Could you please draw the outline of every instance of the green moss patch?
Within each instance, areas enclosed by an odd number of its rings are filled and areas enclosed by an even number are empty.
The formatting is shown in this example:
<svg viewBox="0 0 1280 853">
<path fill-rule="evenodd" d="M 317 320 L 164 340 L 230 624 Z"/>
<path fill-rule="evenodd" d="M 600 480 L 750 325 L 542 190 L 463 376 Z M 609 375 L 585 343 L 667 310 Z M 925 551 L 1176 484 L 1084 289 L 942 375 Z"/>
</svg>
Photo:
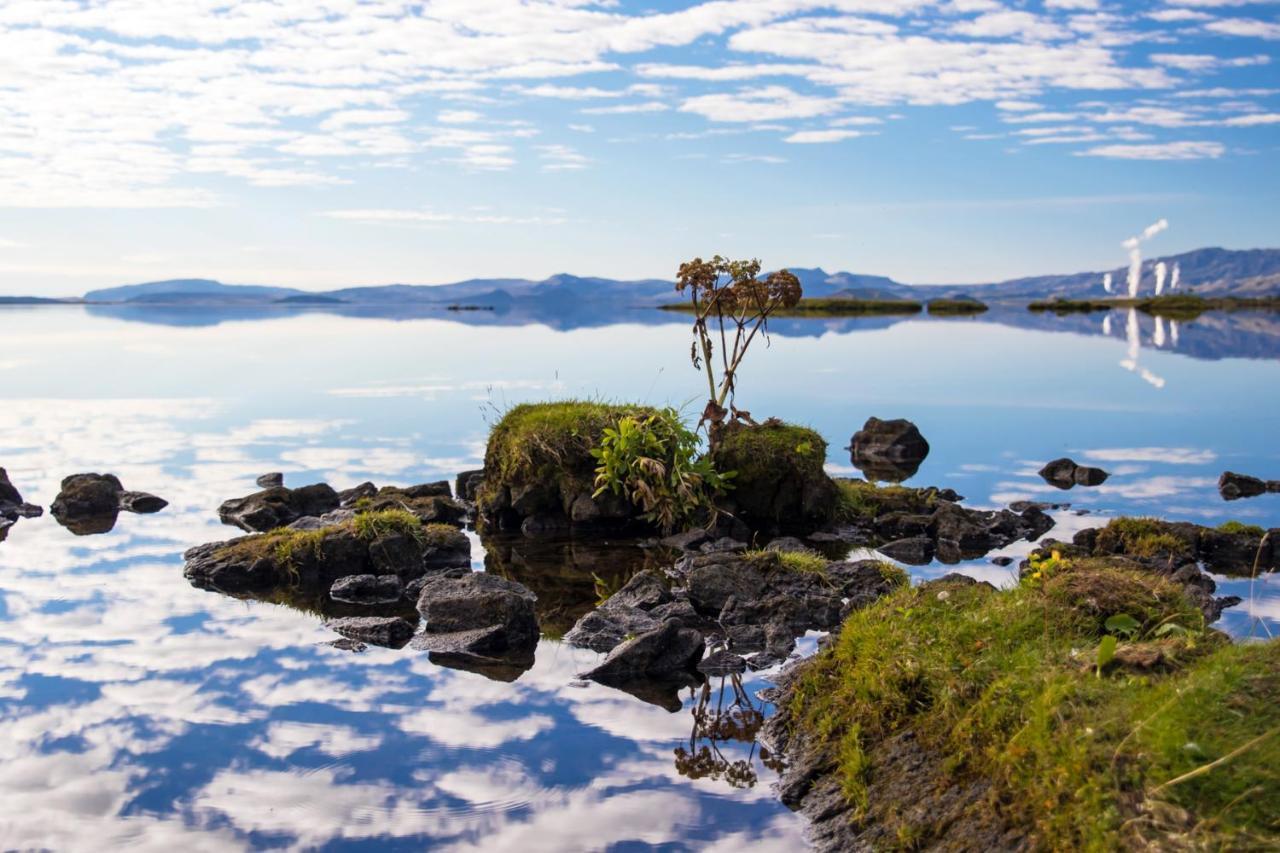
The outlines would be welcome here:
<svg viewBox="0 0 1280 853">
<path fill-rule="evenodd" d="M 1267 531 L 1262 527 L 1258 525 L 1248 524 L 1235 520 L 1230 520 L 1219 525 L 1216 529 L 1220 532 L 1234 535 L 1241 534 L 1260 537 L 1266 534 Z"/>
<path fill-rule="evenodd" d="M 1001 592 L 982 585 L 928 585 L 900 590 L 851 615 L 832 646 L 818 655 L 795 682 L 786 711 L 791 732 L 830 758 L 860 829 L 923 846 L 960 833 L 1030 840 L 1032 849 L 1274 849 L 1280 838 L 1280 644 L 1232 646 L 1217 632 L 1202 630 L 1199 612 L 1175 586 L 1153 574 L 1119 570 L 1088 560 L 1057 560 L 1035 580 Z M 884 791 L 916 790 L 920 807 L 891 801 Z M 1115 650 L 1099 670 L 1100 648 L 1118 640 Z"/>
<path fill-rule="evenodd" d="M 880 485 L 862 480 L 840 479 L 835 481 L 839 489 L 837 513 L 841 519 L 851 521 L 861 519 L 870 520 L 889 512 L 904 512 L 918 514 L 929 514 L 936 508 L 939 500 L 937 490 L 932 488 L 918 489 L 897 485 Z"/>
<path fill-rule="evenodd" d="M 824 470 L 827 444 L 817 432 L 809 428 L 771 420 L 757 426 L 736 425 L 726 430 L 720 444 L 711 455 L 716 469 L 724 473 L 734 472 L 732 499 L 738 516 L 747 523 L 755 527 L 802 528 L 824 523 L 835 517 L 838 501 L 838 488 Z"/>
<path fill-rule="evenodd" d="M 596 461 L 590 452 L 599 446 L 605 429 L 615 427 L 624 416 L 645 417 L 657 413 L 654 408 L 632 404 L 615 404 L 598 401 L 567 400 L 558 402 L 521 404 L 510 409 L 493 428 L 489 436 L 485 457 L 485 479 L 477 497 L 482 512 L 499 503 L 505 489 L 528 487 L 554 489 L 563 497 L 592 492 Z"/>
<path fill-rule="evenodd" d="M 1164 555 L 1183 557 L 1193 555 L 1194 543 L 1177 534 L 1177 528 L 1167 522 L 1151 518 L 1115 518 L 1098 532 L 1095 550 L 1105 553 L 1121 553 L 1141 557 L 1152 557 Z"/>
</svg>

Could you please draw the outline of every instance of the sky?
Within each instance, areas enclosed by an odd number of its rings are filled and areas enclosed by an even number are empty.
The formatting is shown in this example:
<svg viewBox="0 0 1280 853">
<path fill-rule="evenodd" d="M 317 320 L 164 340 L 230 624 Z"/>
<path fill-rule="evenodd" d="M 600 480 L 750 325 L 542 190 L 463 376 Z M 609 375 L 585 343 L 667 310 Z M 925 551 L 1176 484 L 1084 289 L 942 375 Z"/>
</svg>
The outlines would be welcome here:
<svg viewBox="0 0 1280 853">
<path fill-rule="evenodd" d="M 680 262 L 696 255 L 759 257 L 767 267 L 804 266 L 886 275 L 911 283 L 970 283 L 1032 274 L 1113 268 L 1127 263 L 1123 241 L 1163 218 L 1170 225 L 1143 247 L 1147 257 L 1212 245 L 1243 248 L 1280 245 L 1280 5 L 1246 0 L 936 0 L 715 0 L 635 3 L 628 0 L 4 0 L 0 5 L 0 294 L 75 295 L 99 286 L 178 277 L 321 288 L 391 282 L 438 283 L 491 275 L 537 278 L 560 272 L 621 278 L 670 277 Z"/>
</svg>

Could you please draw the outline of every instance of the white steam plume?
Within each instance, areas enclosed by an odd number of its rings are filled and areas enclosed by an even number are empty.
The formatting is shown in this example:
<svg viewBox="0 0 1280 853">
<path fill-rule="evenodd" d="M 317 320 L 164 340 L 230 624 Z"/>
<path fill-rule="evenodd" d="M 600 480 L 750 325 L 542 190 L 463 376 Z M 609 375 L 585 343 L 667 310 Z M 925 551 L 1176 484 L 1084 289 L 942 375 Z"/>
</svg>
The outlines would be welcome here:
<svg viewBox="0 0 1280 853">
<path fill-rule="evenodd" d="M 1176 261 L 1172 269 L 1170 284 L 1170 290 L 1172 291 L 1178 287 L 1180 280 L 1180 266 Z"/>
<path fill-rule="evenodd" d="M 1140 235 L 1126 239 L 1121 246 L 1129 251 L 1129 266 L 1127 280 L 1129 294 L 1131 298 L 1137 296 L 1141 280 L 1141 268 L 1142 262 L 1141 243 L 1150 239 L 1168 228 L 1168 219 L 1161 219 L 1144 229 Z"/>
<path fill-rule="evenodd" d="M 1104 290 L 1107 294 L 1112 292 L 1113 280 L 1112 274 L 1109 272 L 1104 274 L 1103 283 Z"/>
<path fill-rule="evenodd" d="M 1155 276 L 1155 295 L 1158 296 L 1162 294 L 1167 272 L 1166 264 L 1162 261 L 1156 263 L 1154 268 Z"/>
</svg>

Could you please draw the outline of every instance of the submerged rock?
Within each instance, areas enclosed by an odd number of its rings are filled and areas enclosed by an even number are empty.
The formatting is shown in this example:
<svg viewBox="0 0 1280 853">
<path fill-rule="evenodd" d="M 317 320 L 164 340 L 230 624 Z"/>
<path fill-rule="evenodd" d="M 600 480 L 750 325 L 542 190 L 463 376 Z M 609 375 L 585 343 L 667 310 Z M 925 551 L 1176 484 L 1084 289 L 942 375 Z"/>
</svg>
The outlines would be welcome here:
<svg viewBox="0 0 1280 853">
<path fill-rule="evenodd" d="M 1071 459 L 1065 457 L 1048 462 L 1039 472 L 1040 476 L 1048 483 L 1060 489 L 1066 490 L 1078 485 L 1091 487 L 1100 485 L 1106 481 L 1108 473 L 1099 468 L 1079 465 Z"/>
<path fill-rule="evenodd" d="M 463 577 L 433 579 L 422 585 L 416 608 L 426 618 L 425 630 L 415 645 L 431 651 L 490 655 L 531 648 L 538 642 L 539 628 L 534 607 L 535 595 L 523 585 L 486 573 L 473 573 Z"/>
<path fill-rule="evenodd" d="M 870 479 L 893 482 L 900 482 L 913 476 L 930 451 L 929 443 L 923 438 L 915 424 L 906 419 L 883 420 L 872 416 L 867 420 L 862 429 L 853 435 L 850 445 L 851 462 Z"/>
<path fill-rule="evenodd" d="M 335 581 L 330 588 L 330 596 L 333 600 L 345 603 L 372 605 L 392 603 L 401 600 L 404 592 L 403 583 L 397 575 L 391 574 L 383 575 L 364 574 L 344 576 Z"/>
<path fill-rule="evenodd" d="M 350 640 L 390 648 L 401 648 L 408 643 L 414 633 L 414 626 L 404 618 L 391 616 L 354 616 L 327 620 L 326 626 Z"/>
<path fill-rule="evenodd" d="M 1218 483 L 1219 494 L 1226 500 L 1233 500 L 1254 497 L 1267 493 L 1280 493 L 1280 480 L 1265 481 L 1259 478 L 1228 471 L 1222 474 Z"/>
</svg>

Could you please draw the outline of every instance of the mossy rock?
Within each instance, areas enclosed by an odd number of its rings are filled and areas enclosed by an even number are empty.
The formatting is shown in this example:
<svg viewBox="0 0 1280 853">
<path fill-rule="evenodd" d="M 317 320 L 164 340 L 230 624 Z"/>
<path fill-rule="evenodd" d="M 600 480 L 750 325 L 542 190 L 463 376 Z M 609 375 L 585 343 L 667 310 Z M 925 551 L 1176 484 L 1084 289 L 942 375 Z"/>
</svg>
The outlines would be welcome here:
<svg viewBox="0 0 1280 853">
<path fill-rule="evenodd" d="M 567 527 L 571 522 L 592 523 L 624 522 L 634 519 L 640 512 L 633 507 L 608 495 L 593 501 L 596 461 L 590 452 L 600 446 L 605 428 L 614 428 L 623 417 L 646 417 L 657 412 L 648 406 L 569 400 L 556 402 L 518 405 L 507 412 L 491 431 L 486 449 L 484 480 L 476 494 L 477 510 L 484 525 L 496 530 L 518 530 L 525 518 L 561 519 Z"/>
<path fill-rule="evenodd" d="M 1275 849 L 1280 843 L 1280 799 L 1265 794 L 1275 789 L 1280 752 L 1280 642 L 1237 645 L 1203 625 L 1194 606 L 1171 581 L 1143 570 L 1125 570 L 1087 558 L 1067 560 L 1045 579 L 998 591 L 982 584 L 927 584 L 901 589 L 849 617 L 833 643 L 789 678 L 770 732 L 795 767 L 781 780 L 785 797 L 810 814 L 823 804 L 817 834 L 831 832 L 846 849 L 933 849 L 959 837 L 975 849 Z M 1137 627 L 1111 644 L 1115 656 L 1100 661 L 1100 648 L 1109 643 L 1108 617 L 1128 615 Z M 833 791 L 842 804 L 809 802 L 807 791 Z M 805 792 L 795 787 L 808 767 L 820 778 L 805 777 Z"/>
<path fill-rule="evenodd" d="M 734 472 L 727 506 L 735 516 L 753 528 L 772 531 L 811 530 L 835 519 L 840 491 L 824 470 L 827 443 L 816 431 L 805 427 L 773 421 L 756 426 L 736 425 L 727 429 L 712 456 L 716 469 L 724 473 Z"/>
</svg>

